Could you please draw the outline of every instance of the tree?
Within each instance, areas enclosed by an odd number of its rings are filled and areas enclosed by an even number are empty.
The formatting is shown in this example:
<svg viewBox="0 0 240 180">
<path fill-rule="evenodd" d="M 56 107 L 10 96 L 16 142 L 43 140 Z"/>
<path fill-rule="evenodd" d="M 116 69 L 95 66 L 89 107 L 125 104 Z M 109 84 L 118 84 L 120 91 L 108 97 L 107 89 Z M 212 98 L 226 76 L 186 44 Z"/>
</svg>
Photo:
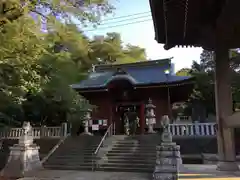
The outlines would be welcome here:
<svg viewBox="0 0 240 180">
<path fill-rule="evenodd" d="M 96 36 L 91 42 L 90 46 L 91 50 L 90 53 L 90 57 L 94 59 L 98 63 L 106 64 L 113 63 L 130 63 L 139 61 L 146 60 L 146 58 L 145 49 L 132 45 L 129 44 L 124 47 L 122 43 L 121 37 L 120 34 L 116 33 L 107 33 L 106 37 L 102 36 Z"/>
<path fill-rule="evenodd" d="M 123 45 L 120 34 L 114 33 L 109 33 L 100 40 L 97 38 L 91 39 L 85 35 L 81 28 L 89 22 L 90 25 L 96 25 L 101 21 L 101 17 L 107 13 L 110 13 L 113 8 L 107 0 L 96 0 L 92 1 L 84 0 L 56 0 L 52 1 L 40 0 L 9 0 L 0 2 L 0 84 L 1 88 L 0 95 L 0 124 L 20 124 L 24 120 L 29 120 L 35 125 L 57 125 L 65 120 L 77 121 L 81 120 L 84 110 L 94 107 L 70 87 L 71 84 L 76 83 L 86 77 L 92 65 L 97 64 L 122 63 L 135 62 L 141 60 L 146 60 L 145 50 L 137 46 L 131 45 Z M 80 21 L 80 26 L 73 23 L 72 19 Z"/>
<path fill-rule="evenodd" d="M 98 38 L 90 39 L 80 29 L 87 21 L 94 25 L 100 22 L 101 16 L 111 11 L 113 7 L 109 4 L 107 0 L 97 0 L 93 1 L 81 0 L 76 1 L 68 0 L 61 0 L 47 1 L 43 0 L 35 1 L 30 1 L 10 0 L 0 2 L 1 15 L 0 24 L 0 84 L 1 88 L 0 95 L 0 124 L 20 124 L 24 120 L 29 120 L 35 125 L 57 125 L 65 120 L 77 121 L 81 120 L 84 109 L 95 108 L 69 86 L 72 84 L 78 82 L 84 78 L 88 73 L 93 64 L 125 63 L 146 60 L 145 50 L 137 46 L 131 45 L 123 45 L 120 34 L 114 33 L 109 33 L 100 40 Z M 72 18 L 78 19 L 81 23 L 80 27 L 72 22 Z"/>
<path fill-rule="evenodd" d="M 210 113 L 215 114 L 215 95 L 214 86 L 215 82 L 214 80 L 215 66 L 213 52 L 212 52 L 204 50 L 203 51 L 200 57 L 200 64 L 193 60 L 192 68 L 191 66 L 190 74 L 196 78 L 195 86 L 193 92 L 190 97 L 188 101 L 188 107 L 193 107 L 194 104 L 201 104 L 201 106 L 206 108 L 207 113 Z M 232 82 L 233 98 L 233 102 L 237 102 L 236 103 L 240 102 L 240 87 L 238 82 L 240 81 L 239 66 L 240 65 L 239 60 L 240 56 L 238 52 L 236 50 L 232 50 L 231 53 L 230 64 L 232 75 Z"/>
<path fill-rule="evenodd" d="M 187 68 L 183 68 L 178 71 L 176 73 L 177 76 L 190 76 L 190 73 L 191 69 Z"/>
<path fill-rule="evenodd" d="M 110 13 L 113 8 L 112 4 L 109 4 L 108 0 L 95 0 L 91 1 L 87 0 L 56 0 L 52 1 L 40 0 L 10 0 L 6 1 L 0 1 L 0 10 L 1 8 L 0 14 L 1 16 L 0 25 L 4 25 L 5 23 L 12 22 L 26 15 L 26 13 L 31 15 L 37 18 L 42 18 L 47 25 L 50 22 L 54 22 L 54 20 L 60 21 L 64 20 L 66 22 L 71 22 L 73 17 L 83 23 L 88 22 L 93 22 L 98 23 L 101 18 L 101 16 L 107 14 L 105 13 Z"/>
<path fill-rule="evenodd" d="M 83 23 L 87 21 L 96 23 L 101 14 L 108 13 L 111 7 L 106 0 L 86 1 L 73 1 L 69 0 L 53 1 L 47 1 L 43 0 L 37 1 L 26 1 L 11 0 L 0 2 L 1 15 L 0 24 L 0 71 L 1 75 L 0 82 L 1 89 L 0 94 L 1 100 L 0 107 L 0 111 L 3 115 L 0 122 L 5 123 L 7 118 L 8 122 L 13 119 L 18 121 L 35 119 L 37 124 L 51 120 L 49 121 L 58 120 L 57 116 L 61 116 L 60 120 L 62 119 L 66 120 L 66 113 L 80 111 L 89 105 L 82 98 L 68 86 L 81 78 L 86 71 L 82 72 L 84 62 L 79 65 L 75 63 L 74 58 L 77 54 L 81 54 L 81 61 L 85 62 L 89 60 L 86 56 L 88 49 L 85 47 L 80 48 L 84 42 L 88 45 L 88 41 L 84 41 L 84 39 L 74 25 L 70 24 L 72 17 L 79 19 Z M 67 48 L 57 52 L 56 47 L 63 44 Z M 42 31 L 43 24 L 48 33 Z M 80 42 L 82 43 L 77 46 L 75 45 Z M 67 72 L 66 76 L 63 71 Z M 90 12 L 90 8 L 93 8 Z M 47 109 L 46 107 L 52 107 Z"/>
</svg>

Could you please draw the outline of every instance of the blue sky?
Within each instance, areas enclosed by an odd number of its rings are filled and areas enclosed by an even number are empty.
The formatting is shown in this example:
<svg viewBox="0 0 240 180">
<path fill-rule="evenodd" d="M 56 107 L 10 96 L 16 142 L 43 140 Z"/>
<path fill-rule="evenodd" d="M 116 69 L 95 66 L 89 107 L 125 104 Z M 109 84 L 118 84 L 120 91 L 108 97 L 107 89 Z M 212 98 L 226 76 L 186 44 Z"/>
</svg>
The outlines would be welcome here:
<svg viewBox="0 0 240 180">
<path fill-rule="evenodd" d="M 85 30 L 91 30 L 86 33 L 90 36 L 99 35 L 104 35 L 108 32 L 117 32 L 121 34 L 122 39 L 124 43 L 128 43 L 140 46 L 146 49 L 147 54 L 148 58 L 155 60 L 163 58 L 173 57 L 172 62 L 175 63 L 175 71 L 185 67 L 190 67 L 193 60 L 199 61 L 200 55 L 202 48 L 174 48 L 170 50 L 166 51 L 163 49 L 163 45 L 157 43 L 154 39 L 154 32 L 153 23 L 151 19 L 150 9 L 148 0 L 111 0 L 114 5 L 116 9 L 113 14 L 104 19 L 114 18 L 122 16 L 126 16 L 138 13 L 147 12 L 147 13 L 135 16 L 129 16 L 128 20 L 122 19 L 115 19 L 111 21 L 103 21 L 103 23 L 110 23 L 105 25 L 100 25 L 97 29 L 93 30 L 93 28 L 88 28 Z M 108 27 L 122 24 L 126 24 L 137 21 L 144 21 L 146 22 L 137 23 L 124 26 L 112 27 L 113 28 Z M 135 19 L 141 16 L 144 18 Z M 118 22 L 122 20 L 124 22 Z"/>
</svg>

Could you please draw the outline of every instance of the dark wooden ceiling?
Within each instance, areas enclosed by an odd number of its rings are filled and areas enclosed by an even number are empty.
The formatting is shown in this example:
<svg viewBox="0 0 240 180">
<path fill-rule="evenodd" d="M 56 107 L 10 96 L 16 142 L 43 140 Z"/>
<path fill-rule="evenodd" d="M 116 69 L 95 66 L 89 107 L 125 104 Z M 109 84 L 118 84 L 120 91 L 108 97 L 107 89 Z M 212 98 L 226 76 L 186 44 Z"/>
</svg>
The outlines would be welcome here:
<svg viewBox="0 0 240 180">
<path fill-rule="evenodd" d="M 201 46 L 206 49 L 214 49 L 217 44 L 223 44 L 229 48 L 236 48 L 240 47 L 240 0 L 149 0 L 154 24 L 155 32 L 155 37 L 158 42 L 165 44 L 165 48 L 168 49 L 177 45 L 184 46 Z M 166 10 L 164 14 L 164 1 L 165 3 Z M 187 10 L 185 5 L 186 1 L 188 3 Z M 187 19 L 186 16 L 186 9 L 187 11 Z M 186 23 L 186 29 L 185 26 L 185 21 Z"/>
</svg>

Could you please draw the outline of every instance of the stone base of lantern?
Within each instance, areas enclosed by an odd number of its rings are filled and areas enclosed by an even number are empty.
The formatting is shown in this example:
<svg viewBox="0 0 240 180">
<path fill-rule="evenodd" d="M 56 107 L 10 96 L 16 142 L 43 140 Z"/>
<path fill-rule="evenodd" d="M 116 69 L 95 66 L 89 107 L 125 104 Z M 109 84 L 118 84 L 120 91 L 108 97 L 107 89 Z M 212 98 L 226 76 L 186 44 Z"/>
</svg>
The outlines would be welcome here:
<svg viewBox="0 0 240 180">
<path fill-rule="evenodd" d="M 27 172 L 35 170 L 42 169 L 42 165 L 40 161 L 39 154 L 39 146 L 38 146 L 35 144 L 33 144 L 25 146 L 18 144 L 16 144 L 12 147 L 10 147 L 10 154 L 7 163 L 4 168 L 1 172 L 1 176 L 11 178 L 17 178 L 24 177 L 24 174 Z"/>
<path fill-rule="evenodd" d="M 156 147 L 157 152 L 157 156 L 155 168 L 153 175 L 153 180 L 176 180 L 178 179 L 178 175 L 179 169 L 180 164 L 182 164 L 182 160 L 180 154 L 180 146 L 176 145 L 176 143 L 170 142 L 169 143 L 163 142 L 165 143 L 161 143 L 161 145 Z"/>
</svg>

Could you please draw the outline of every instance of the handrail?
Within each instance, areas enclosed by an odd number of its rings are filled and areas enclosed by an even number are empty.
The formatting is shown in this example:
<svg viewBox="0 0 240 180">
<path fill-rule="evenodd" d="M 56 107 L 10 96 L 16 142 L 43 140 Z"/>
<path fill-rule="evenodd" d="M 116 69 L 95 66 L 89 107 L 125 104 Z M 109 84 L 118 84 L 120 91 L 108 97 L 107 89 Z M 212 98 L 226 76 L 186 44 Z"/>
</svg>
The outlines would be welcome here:
<svg viewBox="0 0 240 180">
<path fill-rule="evenodd" d="M 92 155 L 92 171 L 94 171 L 95 165 L 94 161 L 95 163 L 95 159 L 97 155 L 97 153 L 98 153 L 100 149 L 103 144 L 103 143 L 107 136 L 112 136 L 114 132 L 113 129 L 113 124 L 111 124 L 108 128 L 101 140 L 97 147 Z"/>
</svg>

